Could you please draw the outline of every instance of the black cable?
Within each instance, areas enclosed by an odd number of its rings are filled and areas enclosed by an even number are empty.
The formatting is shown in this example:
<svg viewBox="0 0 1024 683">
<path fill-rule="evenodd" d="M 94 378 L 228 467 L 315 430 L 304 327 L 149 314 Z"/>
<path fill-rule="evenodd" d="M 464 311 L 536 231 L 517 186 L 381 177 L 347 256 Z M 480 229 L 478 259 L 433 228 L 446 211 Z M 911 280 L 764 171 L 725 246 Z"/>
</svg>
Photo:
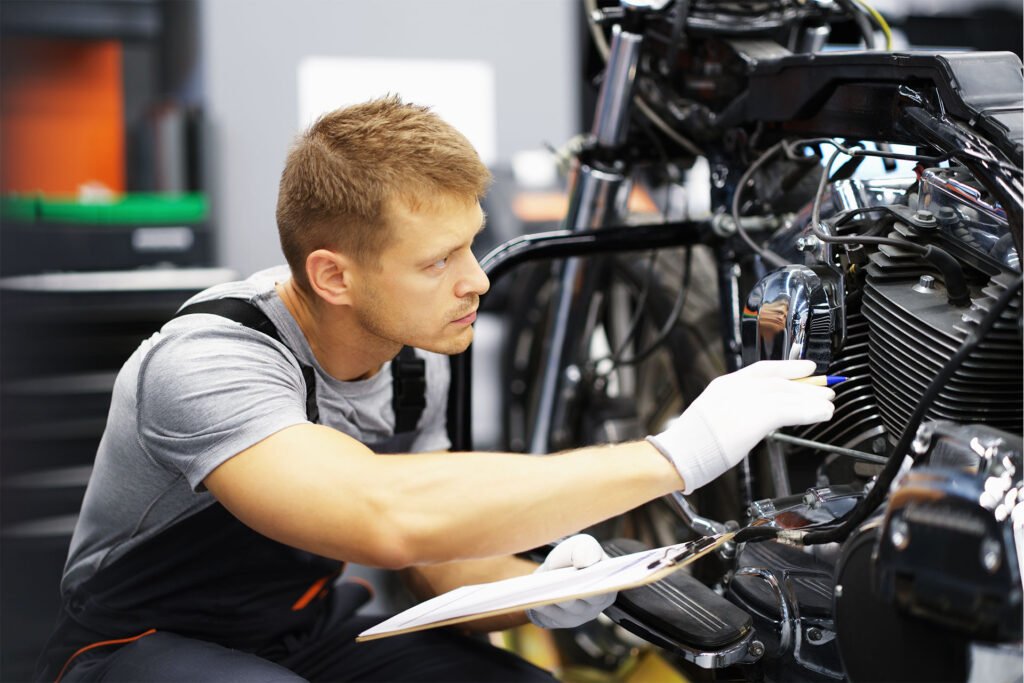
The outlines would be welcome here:
<svg viewBox="0 0 1024 683">
<path fill-rule="evenodd" d="M 630 358 L 624 359 L 618 357 L 612 358 L 615 367 L 634 365 L 645 360 L 666 341 L 678 321 L 685 304 L 689 290 L 692 261 L 692 248 L 686 247 L 686 260 L 684 266 L 683 283 L 677 295 L 673 308 L 662 327 L 647 347 Z"/>
<path fill-rule="evenodd" d="M 851 223 L 854 218 L 867 213 L 886 212 L 887 206 L 865 206 L 863 207 L 858 207 L 838 213 L 834 218 L 834 224 L 837 229 L 845 226 Z"/>
<path fill-rule="evenodd" d="M 666 322 L 656 336 L 655 340 L 643 350 L 630 358 L 622 359 L 621 356 L 639 329 L 639 323 L 642 319 L 652 275 L 654 264 L 649 265 L 648 275 L 638 300 L 626 334 L 619 346 L 611 355 L 592 361 L 589 365 L 595 369 L 599 363 L 606 360 L 611 361 L 612 365 L 601 375 L 606 376 L 619 367 L 631 365 L 641 362 L 645 359 L 661 344 L 665 341 L 678 319 L 686 299 L 686 292 L 689 287 L 689 276 L 692 251 L 688 247 L 682 287 L 677 295 L 676 301 Z M 653 257 L 657 252 L 652 252 Z"/>
<path fill-rule="evenodd" d="M 678 169 L 673 166 L 663 143 L 661 139 L 652 128 L 652 122 L 646 117 L 638 117 L 638 123 L 643 131 L 650 139 L 665 171 L 664 194 L 662 206 L 658 208 L 663 222 L 668 222 L 668 208 L 670 203 L 672 183 L 678 180 Z"/>
<path fill-rule="evenodd" d="M 883 237 L 874 237 L 859 235 L 840 236 L 826 234 L 820 227 L 820 210 L 825 187 L 828 181 L 831 169 L 837 157 L 845 153 L 837 144 L 837 148 L 832 154 L 823 168 L 815 194 L 812 209 L 810 228 L 815 237 L 823 242 L 837 244 L 866 244 L 896 246 L 910 250 L 922 255 L 926 253 L 926 247 L 909 241 Z M 858 150 L 849 150 L 853 153 Z"/>
<path fill-rule="evenodd" d="M 824 137 L 799 139 L 791 142 L 782 142 L 788 158 L 796 160 L 807 158 L 796 153 L 796 148 L 801 147 L 824 144 L 828 144 L 838 149 L 847 155 L 852 156 L 860 155 L 922 162 L 927 163 L 938 163 L 949 159 L 950 155 L 926 155 L 880 150 L 869 150 L 862 147 L 859 143 L 847 146 L 839 142 L 834 138 Z"/>
<path fill-rule="evenodd" d="M 775 539 L 781 536 L 786 536 L 798 538 L 802 535 L 806 535 L 812 532 L 819 532 L 830 531 L 834 528 L 839 526 L 841 520 L 830 520 L 816 523 L 797 529 L 790 529 L 775 527 L 765 524 L 751 525 L 738 530 L 732 540 L 735 543 L 756 542 Z"/>
<path fill-rule="evenodd" d="M 836 0 L 836 3 L 846 10 L 851 19 L 854 21 L 864 41 L 866 50 L 871 50 L 875 49 L 875 39 L 871 24 L 868 18 L 852 0 Z"/>
<path fill-rule="evenodd" d="M 594 366 L 602 360 L 612 360 L 614 369 L 615 360 L 626 348 L 636 334 L 643 316 L 644 310 L 655 275 L 655 269 L 657 258 L 657 251 L 652 251 L 648 260 L 647 271 L 643 286 L 639 295 L 625 335 L 617 350 L 611 355 L 593 362 Z"/>
<path fill-rule="evenodd" d="M 823 242 L 835 244 L 866 244 L 896 246 L 913 251 L 923 256 L 929 256 L 929 247 L 916 244 L 910 241 L 891 238 L 860 235 L 829 235 L 820 229 L 820 212 L 825 186 L 828 181 L 831 169 L 839 154 L 850 156 L 877 156 L 885 158 L 897 158 L 913 160 L 939 161 L 944 157 L 925 157 L 914 155 L 850 148 L 844 146 L 834 141 L 824 140 L 813 141 L 833 144 L 836 148 L 823 168 L 813 201 L 810 228 L 815 237 Z M 884 207 L 870 207 L 880 209 Z"/>
<path fill-rule="evenodd" d="M 832 164 L 839 152 L 851 157 L 868 156 L 933 163 L 937 163 L 948 158 L 943 156 L 930 156 L 875 150 L 868 150 L 853 146 L 848 147 L 831 138 L 820 137 L 797 140 L 790 142 L 783 140 L 770 147 L 764 152 L 749 166 L 741 177 L 733 194 L 731 212 L 737 234 L 757 254 L 774 267 L 783 267 L 789 264 L 787 260 L 770 250 L 756 243 L 742 226 L 740 219 L 740 200 L 743 192 L 756 171 L 781 150 L 785 152 L 787 158 L 796 161 L 805 161 L 808 157 L 797 154 L 796 148 L 820 144 L 829 144 L 835 147 L 837 151 L 824 169 L 815 196 L 815 212 L 811 227 L 816 236 L 826 242 L 855 244 L 864 243 L 884 244 L 905 246 L 904 243 L 886 238 L 872 237 L 868 240 L 886 240 L 879 242 L 861 242 L 854 236 L 834 238 L 820 231 L 817 226 L 820 220 L 820 205 L 824 187 L 829 177 Z"/>
<path fill-rule="evenodd" d="M 741 177 L 733 193 L 731 212 L 737 234 L 752 250 L 770 264 L 776 267 L 783 267 L 789 264 L 787 260 L 774 252 L 754 242 L 742 226 L 740 215 L 740 198 L 744 189 L 750 181 L 754 173 L 779 151 L 783 148 L 784 143 L 780 141 L 769 148 L 754 161 L 745 171 Z"/>
<path fill-rule="evenodd" d="M 954 374 L 984 339 L 1009 305 L 1024 281 L 1019 275 L 1013 283 L 1002 292 L 992 307 L 974 330 L 970 332 L 960 347 L 935 377 L 922 397 L 893 450 L 888 462 L 878 476 L 871 490 L 845 517 L 841 525 L 828 531 L 810 532 L 801 539 L 804 545 L 820 544 L 843 540 L 879 506 L 888 492 L 892 482 L 902 466 L 906 454 L 928 409 Z"/>
<path fill-rule="evenodd" d="M 947 298 L 950 303 L 959 307 L 970 306 L 970 295 L 962 267 L 949 253 L 933 244 L 920 245 L 908 240 L 860 235 L 845 236 L 829 235 L 820 229 L 820 208 L 824 187 L 827 182 L 832 165 L 842 149 L 837 148 L 830 158 L 823 170 L 814 199 L 810 227 L 813 234 L 822 241 L 827 243 L 893 245 L 916 253 L 941 273 L 946 289 Z"/>
<path fill-rule="evenodd" d="M 770 540 L 776 538 L 780 529 L 775 527 L 767 526 L 751 526 L 738 530 L 732 540 L 735 543 L 754 542 L 766 540 Z"/>
</svg>

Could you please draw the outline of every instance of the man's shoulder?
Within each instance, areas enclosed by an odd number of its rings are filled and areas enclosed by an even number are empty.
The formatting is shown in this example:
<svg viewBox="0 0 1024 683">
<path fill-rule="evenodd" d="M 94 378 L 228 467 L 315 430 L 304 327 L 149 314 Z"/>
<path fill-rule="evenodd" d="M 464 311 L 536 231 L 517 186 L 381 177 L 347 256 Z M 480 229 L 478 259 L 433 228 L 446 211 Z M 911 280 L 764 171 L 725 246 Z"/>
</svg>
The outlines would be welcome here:
<svg viewBox="0 0 1024 683">
<path fill-rule="evenodd" d="M 290 272 L 287 266 L 276 266 L 256 272 L 244 279 L 215 285 L 196 294 L 186 301 L 183 306 L 217 299 L 234 298 L 252 302 L 258 305 L 274 295 L 276 284 L 285 281 L 290 278 Z"/>
</svg>

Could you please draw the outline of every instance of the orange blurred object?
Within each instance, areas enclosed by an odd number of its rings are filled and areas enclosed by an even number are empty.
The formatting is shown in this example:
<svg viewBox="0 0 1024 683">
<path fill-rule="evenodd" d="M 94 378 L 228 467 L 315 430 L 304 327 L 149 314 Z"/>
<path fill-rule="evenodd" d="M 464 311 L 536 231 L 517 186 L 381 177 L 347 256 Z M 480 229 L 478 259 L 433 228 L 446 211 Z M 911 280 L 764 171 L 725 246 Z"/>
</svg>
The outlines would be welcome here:
<svg viewBox="0 0 1024 683">
<path fill-rule="evenodd" d="M 525 222 L 554 222 L 563 220 L 568 210 L 568 197 L 562 192 L 521 192 L 513 197 L 512 204 L 513 213 L 521 220 Z M 658 208 L 649 194 L 644 188 L 634 185 L 628 199 L 628 208 L 631 212 L 648 213 L 658 213 Z"/>
<path fill-rule="evenodd" d="M 89 41 L 25 38 L 5 38 L 0 45 L 0 190 L 4 193 L 44 193 L 50 195 L 77 194 L 81 185 L 98 183 L 119 194 L 125 190 L 125 147 L 121 44 L 117 41 Z"/>
</svg>

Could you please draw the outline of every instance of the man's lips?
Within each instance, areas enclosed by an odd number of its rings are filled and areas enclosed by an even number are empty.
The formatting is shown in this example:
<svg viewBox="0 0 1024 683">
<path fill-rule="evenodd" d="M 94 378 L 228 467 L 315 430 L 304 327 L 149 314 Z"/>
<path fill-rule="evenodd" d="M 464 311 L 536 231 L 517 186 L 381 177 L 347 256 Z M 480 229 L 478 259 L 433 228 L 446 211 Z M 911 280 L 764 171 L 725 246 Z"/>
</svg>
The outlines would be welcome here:
<svg viewBox="0 0 1024 683">
<path fill-rule="evenodd" d="M 461 318 L 454 320 L 453 323 L 458 324 L 469 324 L 473 323 L 476 319 L 477 315 L 476 310 L 469 313 Z"/>
</svg>

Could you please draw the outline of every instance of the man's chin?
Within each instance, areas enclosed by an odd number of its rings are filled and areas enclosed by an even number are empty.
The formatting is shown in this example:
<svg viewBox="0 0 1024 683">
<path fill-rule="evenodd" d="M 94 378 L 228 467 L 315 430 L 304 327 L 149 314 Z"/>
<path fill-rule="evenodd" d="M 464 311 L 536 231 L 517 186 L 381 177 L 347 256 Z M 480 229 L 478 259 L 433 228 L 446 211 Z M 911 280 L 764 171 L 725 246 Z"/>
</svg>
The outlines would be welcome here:
<svg viewBox="0 0 1024 683">
<path fill-rule="evenodd" d="M 457 355 L 467 350 L 472 342 L 474 336 L 472 327 L 468 327 L 455 338 L 451 338 L 428 345 L 422 345 L 417 347 L 424 350 L 445 355 Z"/>
</svg>

